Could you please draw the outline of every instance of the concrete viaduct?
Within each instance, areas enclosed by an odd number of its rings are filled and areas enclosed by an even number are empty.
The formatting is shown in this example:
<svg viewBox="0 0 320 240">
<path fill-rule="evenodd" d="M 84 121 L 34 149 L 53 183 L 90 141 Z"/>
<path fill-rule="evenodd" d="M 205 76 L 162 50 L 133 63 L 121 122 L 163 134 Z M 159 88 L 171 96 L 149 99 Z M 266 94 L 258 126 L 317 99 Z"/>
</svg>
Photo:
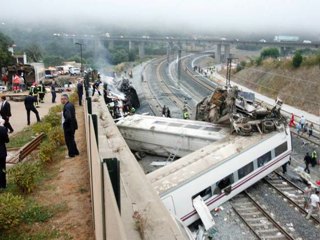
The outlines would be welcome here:
<svg viewBox="0 0 320 240">
<path fill-rule="evenodd" d="M 71 38 L 75 42 L 81 41 L 85 42 L 94 41 L 100 41 L 107 42 L 109 49 L 113 49 L 115 44 L 118 42 L 128 42 L 129 50 L 133 49 L 134 45 L 138 45 L 139 55 L 140 58 L 143 58 L 145 54 L 145 45 L 148 43 L 167 43 L 168 50 L 176 48 L 174 49 L 188 50 L 188 46 L 190 51 L 195 51 L 197 46 L 202 46 L 203 50 L 207 48 L 211 49 L 216 45 L 216 50 L 215 57 L 218 62 L 224 62 L 230 55 L 230 49 L 231 45 L 252 45 L 261 46 L 276 47 L 280 48 L 280 52 L 283 53 L 288 49 L 299 47 L 312 48 L 317 48 L 320 46 L 320 42 L 316 42 L 308 43 L 288 41 L 284 42 L 284 41 L 279 42 L 273 41 L 268 42 L 244 40 L 237 40 L 239 39 L 230 40 L 222 38 L 221 39 L 215 38 L 187 38 L 183 37 L 179 38 L 167 37 L 151 37 L 147 36 L 137 37 L 133 36 L 101 37 L 92 35 L 74 36 L 69 36 L 62 36 L 66 38 Z"/>
</svg>

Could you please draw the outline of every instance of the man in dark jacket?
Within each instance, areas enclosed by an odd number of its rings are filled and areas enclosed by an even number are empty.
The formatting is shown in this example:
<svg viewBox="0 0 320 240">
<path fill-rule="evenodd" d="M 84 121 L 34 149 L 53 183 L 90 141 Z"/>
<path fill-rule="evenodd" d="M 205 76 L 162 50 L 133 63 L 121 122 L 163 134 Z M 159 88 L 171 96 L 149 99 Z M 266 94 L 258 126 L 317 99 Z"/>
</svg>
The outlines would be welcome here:
<svg viewBox="0 0 320 240">
<path fill-rule="evenodd" d="M 68 158 L 72 158 L 76 156 L 74 155 L 79 155 L 79 152 L 76 145 L 74 137 L 75 133 L 75 132 L 78 128 L 76 117 L 75 109 L 73 104 L 69 102 L 69 98 L 67 94 L 63 94 L 61 97 L 61 102 L 64 106 L 63 108 L 62 119 L 62 123 L 64 132 L 65 140 L 68 150 L 68 156 L 65 157 Z"/>
<path fill-rule="evenodd" d="M 34 112 L 35 116 L 36 114 L 37 122 L 40 122 L 40 119 L 39 114 L 34 104 L 38 101 L 37 100 L 30 92 L 30 95 L 25 98 L 24 102 L 27 113 L 27 122 L 29 126 L 30 124 L 30 111 Z"/>
<path fill-rule="evenodd" d="M 5 120 L 4 127 L 6 127 L 9 131 L 9 133 L 13 133 L 14 130 L 13 129 L 9 121 L 9 119 L 11 116 L 11 108 L 10 103 L 6 100 L 6 96 L 2 95 L 1 97 L 0 108 L 0 113 L 1 117 Z"/>
<path fill-rule="evenodd" d="M 77 90 L 79 102 L 79 106 L 82 106 L 82 101 L 83 91 L 83 87 L 82 80 L 79 80 L 78 84 L 77 85 Z"/>
<path fill-rule="evenodd" d="M 3 126 L 5 122 L 1 117 L 0 120 L 0 189 L 2 188 L 6 188 L 6 161 L 7 153 L 6 146 L 5 144 L 9 142 L 8 133 L 7 134 L 7 129 Z"/>
<path fill-rule="evenodd" d="M 309 165 L 310 165 L 312 160 L 309 154 L 310 153 L 306 153 L 305 157 L 304 158 L 305 166 L 306 166 L 304 170 L 306 172 L 310 174 L 310 172 Z"/>
<path fill-rule="evenodd" d="M 53 82 L 52 80 L 51 88 L 52 102 L 53 103 L 57 102 L 55 101 L 56 97 L 56 89 L 57 85 L 54 80 Z"/>
</svg>

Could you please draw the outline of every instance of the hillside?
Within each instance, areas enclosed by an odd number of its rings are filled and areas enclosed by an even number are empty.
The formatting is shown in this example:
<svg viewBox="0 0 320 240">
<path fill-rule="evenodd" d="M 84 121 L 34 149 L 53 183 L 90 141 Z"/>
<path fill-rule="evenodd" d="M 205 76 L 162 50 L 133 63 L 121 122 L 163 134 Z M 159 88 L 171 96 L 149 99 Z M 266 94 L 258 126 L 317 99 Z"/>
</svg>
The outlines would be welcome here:
<svg viewBox="0 0 320 240">
<path fill-rule="evenodd" d="M 256 91 L 272 98 L 276 98 L 277 96 L 283 100 L 285 104 L 291 105 L 316 115 L 319 115 L 320 109 L 320 99 L 319 95 L 320 91 L 320 66 L 301 66 L 300 68 L 296 69 L 291 68 L 287 63 L 279 64 L 272 60 L 264 62 L 261 66 L 253 66 L 247 67 L 233 75 L 231 80 L 236 82 Z"/>
</svg>

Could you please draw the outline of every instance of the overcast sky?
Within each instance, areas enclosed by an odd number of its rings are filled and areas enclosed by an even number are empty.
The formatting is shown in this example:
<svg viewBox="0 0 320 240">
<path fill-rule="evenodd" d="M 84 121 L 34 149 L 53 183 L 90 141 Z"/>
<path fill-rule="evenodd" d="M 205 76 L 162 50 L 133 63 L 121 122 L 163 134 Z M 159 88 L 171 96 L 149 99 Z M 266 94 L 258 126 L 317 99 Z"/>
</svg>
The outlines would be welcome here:
<svg viewBox="0 0 320 240">
<path fill-rule="evenodd" d="M 1 22 L 6 22 L 31 20 L 40 22 L 51 21 L 59 21 L 69 24 L 73 24 L 81 21 L 118 24 L 125 27 L 135 26 L 142 26 L 150 28 L 158 28 L 163 31 L 167 28 L 185 29 L 214 31 L 219 30 L 233 31 L 250 33 L 255 32 L 291 33 L 302 31 L 309 33 L 315 32 L 319 35 L 320 9 L 320 0 L 9 0 L 1 6 L 2 10 L 0 16 Z"/>
</svg>

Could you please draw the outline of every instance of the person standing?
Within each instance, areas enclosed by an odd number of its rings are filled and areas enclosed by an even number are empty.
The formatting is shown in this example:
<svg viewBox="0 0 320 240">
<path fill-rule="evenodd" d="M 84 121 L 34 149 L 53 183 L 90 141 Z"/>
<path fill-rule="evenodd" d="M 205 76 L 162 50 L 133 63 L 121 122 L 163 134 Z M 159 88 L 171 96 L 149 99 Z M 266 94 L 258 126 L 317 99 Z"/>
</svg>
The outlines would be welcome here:
<svg viewBox="0 0 320 240">
<path fill-rule="evenodd" d="M 0 118 L 0 189 L 2 188 L 6 188 L 6 161 L 7 153 L 6 146 L 5 144 L 9 142 L 9 138 L 8 136 L 7 129 L 3 126 L 5 122 L 4 119 Z"/>
<path fill-rule="evenodd" d="M 79 129 L 78 128 L 76 117 L 75 109 L 73 104 L 69 102 L 69 98 L 67 94 L 63 94 L 61 97 L 61 102 L 64 106 L 63 105 L 62 120 L 62 124 L 64 132 L 65 140 L 68 150 L 68 154 L 65 158 L 72 158 L 76 156 L 74 155 L 79 155 L 79 152 L 76 145 L 74 136 L 75 134 L 75 130 Z"/>
<path fill-rule="evenodd" d="M 35 105 L 37 107 L 39 107 L 39 101 L 38 92 L 38 88 L 36 83 L 33 83 L 33 84 L 30 89 L 29 95 L 33 96 L 36 100 Z"/>
<path fill-rule="evenodd" d="M 51 88 L 52 102 L 53 103 L 57 102 L 55 101 L 56 97 L 56 88 L 57 86 L 55 82 L 56 81 L 52 81 Z"/>
<path fill-rule="evenodd" d="M 46 91 L 45 88 L 44 84 L 43 84 L 41 80 L 38 86 L 39 100 L 41 103 L 44 103 L 44 99 Z"/>
<path fill-rule="evenodd" d="M 308 133 L 309 135 L 309 137 L 311 137 L 313 133 L 313 126 L 314 128 L 313 123 L 311 123 L 309 127 Z"/>
<path fill-rule="evenodd" d="M 304 190 L 304 209 L 307 209 L 305 210 L 309 209 L 310 199 L 310 197 L 312 193 L 312 187 L 310 182 L 308 182 L 307 186 Z"/>
<path fill-rule="evenodd" d="M 36 108 L 35 109 L 35 104 L 37 101 L 37 100 L 30 92 L 30 95 L 25 98 L 24 102 L 27 113 L 27 124 L 30 125 L 30 111 L 34 112 L 36 116 L 37 120 L 37 122 L 40 122 L 40 119 L 39 114 Z"/>
<path fill-rule="evenodd" d="M 320 216 L 320 198 L 319 200 L 320 193 L 317 189 L 316 192 L 312 194 L 311 193 L 310 200 L 311 201 L 310 205 L 306 219 L 310 219 L 310 218 L 312 214 L 312 213 L 316 213 L 318 215 L 318 219 Z"/>
<path fill-rule="evenodd" d="M 306 120 L 304 116 L 302 114 L 300 121 L 301 128 L 303 131 L 304 127 Z"/>
<path fill-rule="evenodd" d="M 311 156 L 310 158 L 309 153 L 306 153 L 305 157 L 304 158 L 305 166 L 306 166 L 304 170 L 306 172 L 310 174 L 309 164 L 311 164 Z"/>
<path fill-rule="evenodd" d="M 93 86 L 93 90 L 92 95 L 93 97 L 96 89 L 99 95 L 100 97 L 101 95 L 101 94 L 99 90 L 99 88 L 101 81 L 98 79 L 95 83 L 94 81 L 92 88 Z"/>
<path fill-rule="evenodd" d="M 83 85 L 82 80 L 79 80 L 78 84 L 77 85 L 77 91 L 79 102 L 79 106 L 82 106 L 82 102 L 83 90 Z"/>
<path fill-rule="evenodd" d="M 314 150 L 311 155 L 311 163 L 312 167 L 315 167 L 317 163 L 317 154 L 316 150 Z"/>
<path fill-rule="evenodd" d="M 0 109 L 0 113 L 1 117 L 5 120 L 4 127 L 6 127 L 9 131 L 9 133 L 13 133 L 14 131 L 14 130 L 11 125 L 9 121 L 9 119 L 12 115 L 11 114 L 11 108 L 10 103 L 6 100 L 6 96 L 4 95 L 1 96 Z"/>
</svg>

